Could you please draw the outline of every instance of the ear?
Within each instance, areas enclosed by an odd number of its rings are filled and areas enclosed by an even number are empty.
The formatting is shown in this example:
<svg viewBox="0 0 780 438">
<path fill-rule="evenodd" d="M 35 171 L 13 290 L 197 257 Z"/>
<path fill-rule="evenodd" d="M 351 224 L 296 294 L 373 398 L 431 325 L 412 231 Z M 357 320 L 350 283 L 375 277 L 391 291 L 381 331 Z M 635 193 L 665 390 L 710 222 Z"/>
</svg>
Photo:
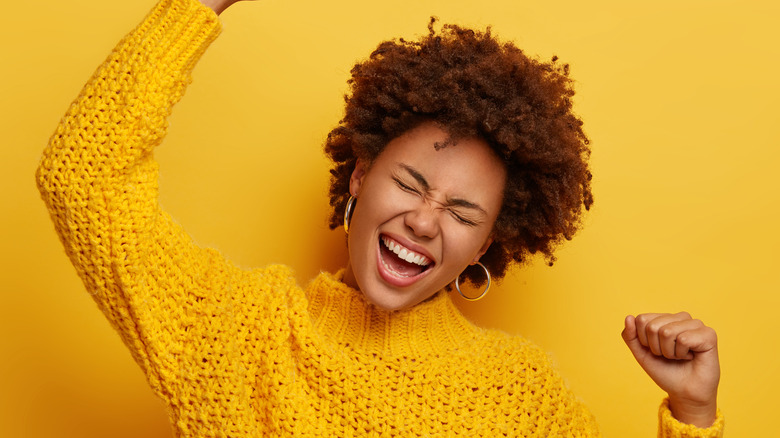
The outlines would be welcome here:
<svg viewBox="0 0 780 438">
<path fill-rule="evenodd" d="M 489 236 L 483 245 L 478 252 L 474 259 L 472 260 L 471 265 L 473 265 L 477 263 L 481 257 L 488 249 L 493 242 L 493 237 Z"/>
<path fill-rule="evenodd" d="M 349 184 L 350 194 L 355 197 L 359 194 L 362 184 L 367 172 L 367 167 L 362 159 L 358 159 L 355 167 L 351 175 Z"/>
</svg>

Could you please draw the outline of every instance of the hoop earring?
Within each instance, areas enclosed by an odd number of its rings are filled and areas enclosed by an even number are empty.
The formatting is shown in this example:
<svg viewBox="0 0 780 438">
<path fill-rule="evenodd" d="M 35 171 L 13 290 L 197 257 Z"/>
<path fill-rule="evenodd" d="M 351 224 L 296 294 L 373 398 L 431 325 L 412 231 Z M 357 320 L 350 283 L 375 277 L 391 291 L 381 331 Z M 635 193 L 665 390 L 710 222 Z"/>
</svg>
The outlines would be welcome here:
<svg viewBox="0 0 780 438">
<path fill-rule="evenodd" d="M 344 225 L 343 223 L 345 233 L 349 235 L 349 227 L 351 219 L 353 209 L 356 202 L 356 198 L 350 194 L 345 210 L 344 221 Z"/>
<path fill-rule="evenodd" d="M 461 290 L 459 286 L 459 275 L 455 281 L 455 287 L 458 292 L 462 298 L 468 301 L 475 301 L 479 300 L 485 296 L 489 289 L 491 285 L 491 277 L 487 268 L 480 262 L 475 263 L 480 266 L 485 272 L 487 279 L 487 285 L 480 295 L 476 297 L 469 297 L 464 294 Z"/>
</svg>

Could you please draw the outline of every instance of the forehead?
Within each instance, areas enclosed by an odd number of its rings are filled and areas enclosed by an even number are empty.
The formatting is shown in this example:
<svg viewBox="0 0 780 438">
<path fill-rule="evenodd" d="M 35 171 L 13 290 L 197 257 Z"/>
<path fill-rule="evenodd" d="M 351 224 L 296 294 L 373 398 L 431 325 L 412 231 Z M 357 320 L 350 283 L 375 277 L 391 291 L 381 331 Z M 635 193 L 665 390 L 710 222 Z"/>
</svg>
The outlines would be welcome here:
<svg viewBox="0 0 780 438">
<path fill-rule="evenodd" d="M 445 190 L 454 194 L 477 196 L 484 194 L 489 197 L 502 196 L 506 175 L 505 165 L 484 140 L 477 138 L 460 139 L 455 143 L 446 144 L 451 139 L 449 134 L 434 123 L 424 123 L 389 142 L 373 164 L 395 170 L 402 170 L 405 166 L 409 166 L 420 172 L 434 190 Z M 445 144 L 445 147 L 437 147 Z"/>
</svg>

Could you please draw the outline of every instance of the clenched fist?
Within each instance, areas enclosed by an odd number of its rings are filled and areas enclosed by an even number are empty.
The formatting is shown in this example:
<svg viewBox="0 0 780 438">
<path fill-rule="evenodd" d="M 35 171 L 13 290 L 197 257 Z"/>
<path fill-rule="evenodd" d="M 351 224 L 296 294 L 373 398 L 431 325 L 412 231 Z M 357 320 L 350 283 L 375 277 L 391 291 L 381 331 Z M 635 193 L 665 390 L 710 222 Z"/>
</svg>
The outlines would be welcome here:
<svg viewBox="0 0 780 438">
<path fill-rule="evenodd" d="M 686 312 L 674 314 L 649 313 L 626 317 L 622 337 L 640 365 L 659 387 L 668 393 L 670 410 L 679 421 L 702 427 L 710 427 L 716 418 L 717 406 L 717 391 L 720 375 L 716 332 L 701 321 L 693 318 Z"/>
</svg>

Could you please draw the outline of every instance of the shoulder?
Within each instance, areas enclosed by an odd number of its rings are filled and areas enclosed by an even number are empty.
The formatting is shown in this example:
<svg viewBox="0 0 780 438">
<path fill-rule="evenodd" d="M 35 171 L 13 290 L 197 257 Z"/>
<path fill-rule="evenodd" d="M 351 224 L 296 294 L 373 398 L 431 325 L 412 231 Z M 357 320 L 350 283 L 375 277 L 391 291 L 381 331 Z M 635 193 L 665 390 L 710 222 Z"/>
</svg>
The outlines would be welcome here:
<svg viewBox="0 0 780 438">
<path fill-rule="evenodd" d="M 276 307 L 289 301 L 289 297 L 301 289 L 297 282 L 292 268 L 278 264 L 249 270 L 237 269 L 227 285 L 233 306 L 244 308 L 265 308 Z"/>
<path fill-rule="evenodd" d="M 250 271 L 250 277 L 253 281 L 271 288 L 290 288 L 299 287 L 292 268 L 286 265 L 278 264 L 273 264 L 262 268 L 257 268 Z"/>
<path fill-rule="evenodd" d="M 485 360 L 492 361 L 505 361 L 512 362 L 521 361 L 535 364 L 548 366 L 551 362 L 548 355 L 542 348 L 526 338 L 518 335 L 511 335 L 498 329 L 491 329 L 477 328 L 475 337 L 470 345 L 471 349 Z"/>
<path fill-rule="evenodd" d="M 496 384 L 513 386 L 514 385 L 524 386 L 533 385 L 542 386 L 554 392 L 561 391 L 566 391 L 566 385 L 556 369 L 550 356 L 544 349 L 522 336 L 510 335 L 502 331 L 489 329 L 480 329 L 476 338 L 469 349 L 469 361 L 476 366 L 477 370 L 481 369 L 485 370 L 485 378 L 492 380 Z"/>
<path fill-rule="evenodd" d="M 540 436 L 598 436 L 598 428 L 592 414 L 572 392 L 553 364 L 548 353 L 532 342 L 522 336 L 513 336 L 497 330 L 481 330 L 471 351 L 471 358 L 457 361 L 462 375 L 468 376 L 476 394 L 477 388 L 501 405 L 502 409 L 516 413 L 518 422 L 535 425 L 541 431 Z"/>
</svg>

